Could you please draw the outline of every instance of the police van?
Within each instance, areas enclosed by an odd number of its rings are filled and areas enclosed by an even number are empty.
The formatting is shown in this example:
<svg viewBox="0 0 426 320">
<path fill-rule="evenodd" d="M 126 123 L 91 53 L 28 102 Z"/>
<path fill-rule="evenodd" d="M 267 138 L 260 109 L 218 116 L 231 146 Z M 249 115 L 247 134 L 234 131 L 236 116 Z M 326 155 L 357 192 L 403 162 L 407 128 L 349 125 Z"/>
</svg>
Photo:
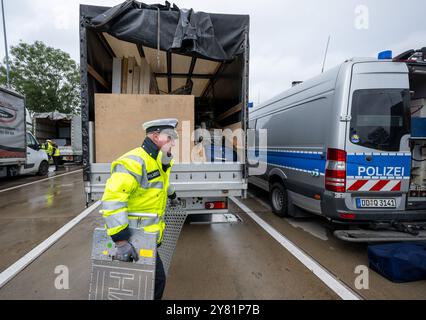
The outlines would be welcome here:
<svg viewBox="0 0 426 320">
<path fill-rule="evenodd" d="M 417 75 L 405 62 L 400 62 L 387 58 L 385 59 L 351 59 L 311 80 L 299 84 L 254 109 L 249 116 L 249 127 L 256 130 L 267 129 L 267 145 L 249 149 L 249 158 L 267 163 L 267 172 L 262 175 L 249 177 L 249 182 L 269 192 L 273 212 L 280 216 L 305 216 L 307 212 L 323 216 L 337 225 L 350 227 L 335 231 L 337 237 L 350 241 L 382 241 L 426 239 L 425 227 L 426 215 L 426 133 L 426 114 L 422 107 L 426 97 L 426 64 L 421 61 L 415 64 Z M 412 131 L 412 122 L 416 124 L 417 129 Z"/>
</svg>

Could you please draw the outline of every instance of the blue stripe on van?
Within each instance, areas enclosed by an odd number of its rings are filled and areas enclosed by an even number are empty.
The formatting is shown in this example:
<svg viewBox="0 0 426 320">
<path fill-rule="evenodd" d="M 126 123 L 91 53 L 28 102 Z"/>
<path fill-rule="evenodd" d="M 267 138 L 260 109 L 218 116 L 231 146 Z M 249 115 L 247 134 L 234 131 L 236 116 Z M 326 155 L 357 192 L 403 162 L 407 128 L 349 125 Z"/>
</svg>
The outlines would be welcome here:
<svg viewBox="0 0 426 320">
<path fill-rule="evenodd" d="M 265 152 L 261 152 L 256 158 L 254 150 L 248 152 L 249 159 L 254 162 L 256 160 L 268 163 L 269 164 L 276 165 L 293 169 L 298 170 L 317 171 L 324 175 L 325 171 L 326 158 L 322 158 L 321 154 L 289 152 L 267 151 L 267 156 Z"/>
<path fill-rule="evenodd" d="M 384 154 L 378 155 L 376 154 L 372 156 L 372 161 L 368 162 L 365 154 L 349 154 L 347 157 L 347 176 L 352 177 L 373 178 L 390 177 L 394 178 L 399 176 L 405 178 L 410 176 L 411 158 L 410 154 Z M 273 165 L 276 165 L 296 170 L 317 171 L 322 174 L 325 174 L 326 159 L 320 154 L 299 152 L 273 151 L 269 151 L 261 153 L 256 158 L 254 150 L 248 150 L 249 159 L 253 162 L 257 160 Z M 385 174 L 390 172 L 391 175 Z M 361 170 L 358 168 L 366 168 Z"/>
</svg>

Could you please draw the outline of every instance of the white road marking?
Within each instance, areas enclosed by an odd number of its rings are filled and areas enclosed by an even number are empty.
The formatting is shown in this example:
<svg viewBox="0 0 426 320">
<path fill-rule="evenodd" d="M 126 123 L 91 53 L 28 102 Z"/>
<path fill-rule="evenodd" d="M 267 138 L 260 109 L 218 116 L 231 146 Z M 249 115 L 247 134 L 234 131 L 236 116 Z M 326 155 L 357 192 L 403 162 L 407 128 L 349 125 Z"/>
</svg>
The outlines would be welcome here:
<svg viewBox="0 0 426 320">
<path fill-rule="evenodd" d="M 0 275 L 0 289 L 25 268 L 42 254 L 53 245 L 62 237 L 85 218 L 99 207 L 102 202 L 98 201 L 91 206 L 85 210 L 83 212 L 57 231 L 27 254 L 4 271 Z"/>
<path fill-rule="evenodd" d="M 337 279 L 327 270 L 288 239 L 281 234 L 257 215 L 249 208 L 240 201 L 234 197 L 230 197 L 231 200 L 244 211 L 271 236 L 278 242 L 311 271 L 326 285 L 340 297 L 344 300 L 362 300 L 362 298 L 354 292 L 343 283 Z"/>
<path fill-rule="evenodd" d="M 62 174 L 40 180 L 35 181 L 28 183 L 20 185 L 6 189 L 0 190 L 0 194 L 1 193 L 17 189 L 23 187 L 35 184 L 41 182 L 53 179 L 64 176 L 77 173 L 83 171 L 83 169 L 78 169 L 80 170 L 77 170 Z"/>
</svg>

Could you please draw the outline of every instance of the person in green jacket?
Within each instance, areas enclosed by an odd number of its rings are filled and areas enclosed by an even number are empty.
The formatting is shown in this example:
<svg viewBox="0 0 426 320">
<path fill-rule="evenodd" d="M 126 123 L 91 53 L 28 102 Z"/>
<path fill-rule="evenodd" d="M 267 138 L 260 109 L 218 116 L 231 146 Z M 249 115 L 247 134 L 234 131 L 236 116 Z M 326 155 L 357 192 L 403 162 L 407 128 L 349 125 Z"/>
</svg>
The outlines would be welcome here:
<svg viewBox="0 0 426 320">
<path fill-rule="evenodd" d="M 105 220 L 108 234 L 115 243 L 117 250 L 116 259 L 127 262 L 138 259 L 138 254 L 133 246 L 129 241 L 130 237 L 129 226 L 135 226 L 139 219 L 139 224 L 146 232 L 157 234 L 157 245 L 161 245 L 165 227 L 165 223 L 163 219 L 166 209 L 168 198 L 172 201 L 172 205 L 176 205 L 178 201 L 174 189 L 169 182 L 170 173 L 174 163 L 171 151 L 178 136 L 176 130 L 178 119 L 162 119 L 143 124 L 147 137 L 141 146 L 125 154 L 111 164 L 111 176 L 107 181 L 102 201 L 102 213 Z M 155 300 L 161 300 L 165 286 L 166 278 L 162 262 L 157 253 L 156 262 L 155 291 Z"/>
</svg>

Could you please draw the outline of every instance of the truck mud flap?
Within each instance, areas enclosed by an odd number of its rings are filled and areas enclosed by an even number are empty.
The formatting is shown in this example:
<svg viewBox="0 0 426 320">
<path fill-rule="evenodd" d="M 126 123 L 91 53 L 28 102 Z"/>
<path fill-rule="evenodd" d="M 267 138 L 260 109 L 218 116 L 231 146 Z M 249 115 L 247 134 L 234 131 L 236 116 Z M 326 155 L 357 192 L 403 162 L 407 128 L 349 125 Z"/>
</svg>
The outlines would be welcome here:
<svg viewBox="0 0 426 320">
<path fill-rule="evenodd" d="M 333 233 L 337 238 L 344 241 L 360 243 L 367 243 L 365 242 L 373 243 L 396 242 L 407 242 L 426 241 L 426 230 L 419 231 L 417 235 L 414 235 L 407 233 L 395 231 L 389 231 L 367 230 L 338 230 Z"/>
</svg>

